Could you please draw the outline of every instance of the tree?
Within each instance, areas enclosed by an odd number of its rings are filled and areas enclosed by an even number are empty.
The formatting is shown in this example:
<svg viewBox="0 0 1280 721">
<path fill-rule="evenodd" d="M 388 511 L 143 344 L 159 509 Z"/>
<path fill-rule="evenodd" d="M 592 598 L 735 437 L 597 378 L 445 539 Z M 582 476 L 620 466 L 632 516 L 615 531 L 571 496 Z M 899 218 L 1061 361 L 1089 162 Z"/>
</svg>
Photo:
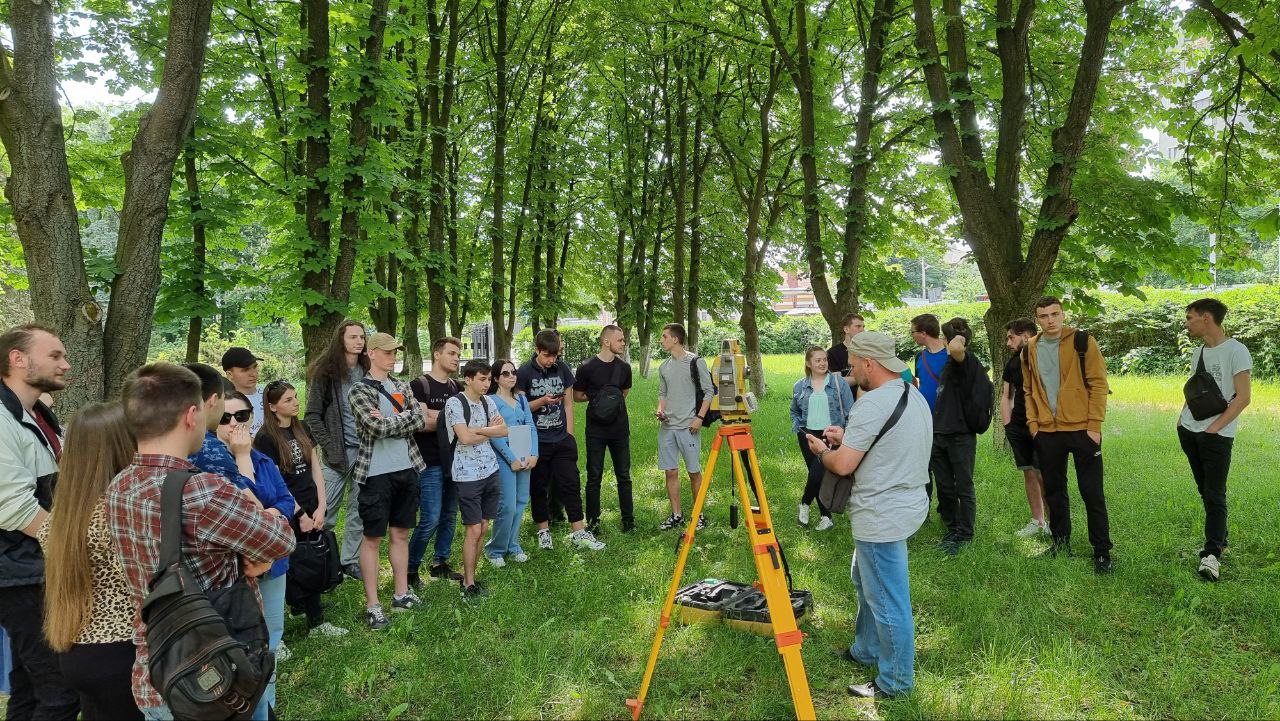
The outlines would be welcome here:
<svg viewBox="0 0 1280 721">
<path fill-rule="evenodd" d="M 125 189 L 115 261 L 117 273 L 112 283 L 104 334 L 101 308 L 89 292 L 58 102 L 53 17 L 45 3 L 12 3 L 8 9 L 14 47 L 12 59 L 0 52 L 0 135 L 13 168 L 6 187 L 27 262 L 36 319 L 61 334 L 77 373 L 58 405 L 65 413 L 86 403 L 117 395 L 128 373 L 145 360 L 160 280 L 159 257 L 175 163 L 193 122 L 212 8 L 211 0 L 170 3 L 163 69 L 155 102 L 141 118 L 129 152 L 122 159 Z"/>
<path fill-rule="evenodd" d="M 932 124 L 962 221 L 963 235 L 970 247 L 992 301 L 984 319 L 993 351 L 993 367 L 1000 368 L 1007 356 L 1003 341 L 1004 324 L 1011 319 L 1028 314 L 1048 284 L 1062 242 L 1080 210 L 1073 187 L 1105 61 L 1112 23 L 1129 0 L 1084 0 L 1085 14 L 1084 30 L 1068 102 L 1052 125 L 1050 157 L 1041 190 L 1039 208 L 1028 224 L 1022 212 L 1029 100 L 1029 38 L 1037 8 L 1034 0 L 996 0 L 994 35 L 998 71 L 988 87 L 975 88 L 970 48 L 974 43 L 960 0 L 942 0 L 946 42 L 945 66 L 938 42 L 932 0 L 914 0 L 916 40 L 932 110 Z M 990 164 L 978 107 L 982 89 L 994 98 L 995 145 L 994 168 Z M 1046 21 L 1060 23 L 1068 18 L 1058 17 Z"/>
</svg>

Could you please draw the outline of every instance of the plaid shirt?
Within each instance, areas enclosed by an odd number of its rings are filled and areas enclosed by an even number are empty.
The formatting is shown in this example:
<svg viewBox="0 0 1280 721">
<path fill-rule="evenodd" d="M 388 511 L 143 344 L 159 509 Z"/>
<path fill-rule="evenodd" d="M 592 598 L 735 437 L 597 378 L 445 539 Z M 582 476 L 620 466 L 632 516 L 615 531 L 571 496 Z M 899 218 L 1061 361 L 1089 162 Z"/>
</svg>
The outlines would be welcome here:
<svg viewBox="0 0 1280 721">
<path fill-rule="evenodd" d="M 363 381 L 353 384 L 348 394 L 348 400 L 355 423 L 360 443 L 358 455 L 353 472 L 354 481 L 362 484 L 367 477 L 376 440 L 403 437 L 408 445 L 410 459 L 417 473 L 421 473 L 427 468 L 412 434 L 426 429 L 426 418 L 414 396 L 409 384 L 389 376 L 396 392 L 406 399 L 408 406 L 405 411 L 389 417 L 375 418 L 372 414 L 380 409 L 378 389 L 369 385 Z"/>
<path fill-rule="evenodd" d="M 228 587 L 241 576 L 240 555 L 257 562 L 274 560 L 291 553 L 296 542 L 287 520 L 259 509 L 244 493 L 221 476 L 201 472 L 186 481 L 182 502 L 182 560 L 204 590 Z M 133 696 L 141 709 L 165 706 L 160 694 L 151 686 L 146 668 L 148 651 L 141 607 L 159 563 L 161 539 L 160 499 L 165 477 L 172 470 L 196 469 L 187 460 L 163 455 L 135 454 L 132 464 L 115 477 L 107 490 L 107 514 L 133 605 L 133 641 L 137 650 L 132 679 Z"/>
</svg>

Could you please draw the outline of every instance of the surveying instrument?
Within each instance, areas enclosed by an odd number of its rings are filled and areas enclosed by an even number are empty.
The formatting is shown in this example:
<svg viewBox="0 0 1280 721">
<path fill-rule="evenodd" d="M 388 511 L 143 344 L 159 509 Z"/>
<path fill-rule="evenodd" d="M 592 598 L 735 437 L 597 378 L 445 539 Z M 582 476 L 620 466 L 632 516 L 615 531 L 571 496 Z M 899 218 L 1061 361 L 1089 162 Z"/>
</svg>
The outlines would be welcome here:
<svg viewBox="0 0 1280 721">
<path fill-rule="evenodd" d="M 783 661 L 797 718 L 804 721 L 816 718 L 801 654 L 803 634 L 798 628 L 785 575 L 782 550 L 775 535 L 752 434 L 749 414 L 757 409 L 756 398 L 745 390 L 746 364 L 737 339 L 725 339 L 712 371 L 716 393 L 710 408 L 718 409 L 722 421 L 711 447 L 700 486 L 679 549 L 674 573 L 665 598 L 638 697 L 626 700 L 634 721 L 639 719 L 652 679 L 663 638 L 669 625 L 677 592 L 721 450 L 727 444 L 737 496 L 744 500 L 746 532 L 758 575 L 757 587 L 763 592 L 770 615 L 775 643 Z M 736 525 L 736 505 L 730 508 L 731 526 Z M 754 508 L 747 500 L 749 488 L 759 506 Z"/>
</svg>

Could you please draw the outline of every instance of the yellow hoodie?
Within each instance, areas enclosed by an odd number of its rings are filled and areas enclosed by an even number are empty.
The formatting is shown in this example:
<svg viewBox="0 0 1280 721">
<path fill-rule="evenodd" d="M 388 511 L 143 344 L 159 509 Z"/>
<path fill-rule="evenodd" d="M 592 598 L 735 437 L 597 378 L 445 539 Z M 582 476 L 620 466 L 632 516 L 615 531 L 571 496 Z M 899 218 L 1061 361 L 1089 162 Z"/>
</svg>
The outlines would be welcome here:
<svg viewBox="0 0 1280 721">
<path fill-rule="evenodd" d="M 1086 430 L 1100 433 L 1105 416 L 1108 390 L 1105 362 L 1093 337 L 1088 336 L 1085 357 L 1085 375 L 1088 379 L 1088 390 L 1083 381 L 1074 336 L 1077 329 L 1064 327 L 1058 348 L 1059 355 L 1060 381 L 1056 412 L 1051 411 L 1046 389 L 1040 378 L 1037 356 L 1039 335 L 1030 340 L 1022 360 L 1028 426 L 1031 433 Z"/>
</svg>

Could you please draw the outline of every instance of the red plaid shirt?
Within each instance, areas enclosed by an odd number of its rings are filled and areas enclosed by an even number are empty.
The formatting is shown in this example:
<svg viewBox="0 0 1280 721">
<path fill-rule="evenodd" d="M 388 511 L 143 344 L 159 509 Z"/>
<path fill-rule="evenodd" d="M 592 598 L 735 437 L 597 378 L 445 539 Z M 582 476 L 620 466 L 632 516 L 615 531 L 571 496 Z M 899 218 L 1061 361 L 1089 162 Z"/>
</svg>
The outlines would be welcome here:
<svg viewBox="0 0 1280 721">
<path fill-rule="evenodd" d="M 184 484 L 181 559 L 205 591 L 229 586 L 241 576 L 240 555 L 257 562 L 273 561 L 292 552 L 296 541 L 286 519 L 260 509 L 232 484 L 216 474 L 202 473 L 193 476 Z M 134 608 L 133 639 L 137 651 L 132 680 L 133 693 L 139 708 L 157 708 L 166 704 L 150 683 L 146 668 L 148 653 L 141 607 L 159 563 L 161 532 L 160 501 L 165 476 L 171 471 L 196 468 L 188 461 L 170 456 L 135 454 L 132 464 L 115 477 L 107 490 L 107 514 Z"/>
</svg>

